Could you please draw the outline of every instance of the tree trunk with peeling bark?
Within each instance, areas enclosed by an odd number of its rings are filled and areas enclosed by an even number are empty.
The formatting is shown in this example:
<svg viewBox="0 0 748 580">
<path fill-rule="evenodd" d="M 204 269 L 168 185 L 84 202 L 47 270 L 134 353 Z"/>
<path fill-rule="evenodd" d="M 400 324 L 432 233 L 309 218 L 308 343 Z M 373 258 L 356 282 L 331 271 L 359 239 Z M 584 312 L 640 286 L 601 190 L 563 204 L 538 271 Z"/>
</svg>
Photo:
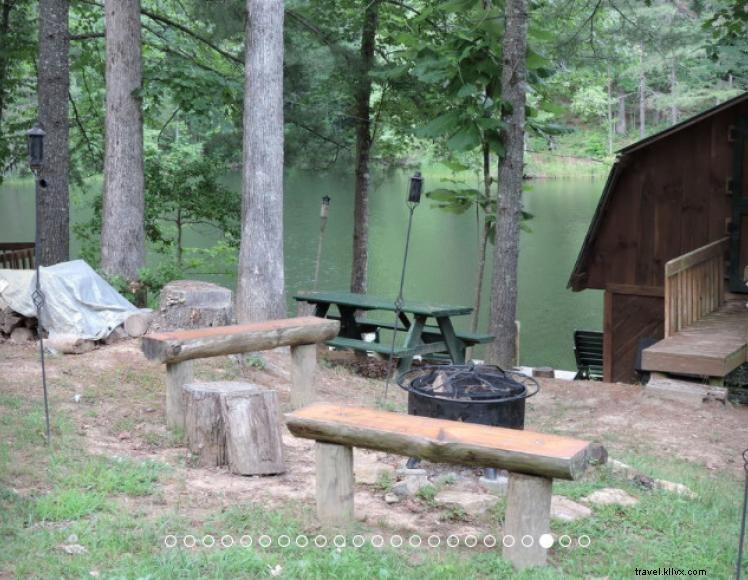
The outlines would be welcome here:
<svg viewBox="0 0 748 580">
<path fill-rule="evenodd" d="M 282 0 L 247 0 L 247 20 L 245 60 L 245 75 L 242 202 L 242 231 L 239 257 L 236 311 L 239 323 L 284 318 L 286 314 L 284 278 L 283 217 L 283 164 L 284 160 L 283 105 L 283 37 L 284 5 Z"/>
<path fill-rule="evenodd" d="M 69 260 L 69 131 L 68 112 L 69 78 L 68 53 L 69 49 L 68 18 L 69 7 L 67 0 L 40 0 L 39 5 L 38 106 L 38 117 L 46 133 L 43 164 L 39 177 L 44 186 L 37 202 L 39 206 L 39 219 L 40 263 L 46 266 Z"/>
<path fill-rule="evenodd" d="M 489 362 L 506 367 L 516 365 L 515 355 L 518 267 L 520 225 L 522 216 L 522 190 L 527 79 L 527 45 L 528 15 L 527 0 L 507 0 L 505 11 L 505 33 L 503 42 L 502 95 L 506 107 L 504 117 L 506 128 L 504 134 L 505 155 L 499 166 L 499 193 L 496 222 L 496 240 L 492 283 L 490 329 L 496 340 L 488 345 L 487 358 Z"/>
<path fill-rule="evenodd" d="M 368 200 L 370 185 L 370 156 L 372 143 L 370 102 L 372 85 L 370 73 L 374 63 L 375 37 L 378 24 L 379 0 L 373 0 L 366 3 L 361 39 L 359 73 L 355 90 L 356 144 L 356 169 L 354 210 L 353 254 L 351 280 L 351 292 L 366 293 L 368 278 Z"/>
<path fill-rule="evenodd" d="M 121 276 L 130 281 L 137 280 L 145 261 L 143 124 L 141 108 L 142 68 L 139 0 L 105 0 L 106 56 L 106 134 L 101 243 L 101 264 L 105 274 Z"/>
</svg>

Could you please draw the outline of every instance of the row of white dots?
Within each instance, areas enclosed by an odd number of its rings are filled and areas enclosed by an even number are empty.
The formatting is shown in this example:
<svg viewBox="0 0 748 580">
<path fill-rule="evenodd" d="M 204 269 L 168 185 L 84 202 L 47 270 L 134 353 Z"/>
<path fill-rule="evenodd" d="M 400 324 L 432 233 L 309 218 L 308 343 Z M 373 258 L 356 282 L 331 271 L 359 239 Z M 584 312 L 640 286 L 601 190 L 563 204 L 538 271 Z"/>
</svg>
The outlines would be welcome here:
<svg viewBox="0 0 748 580">
<path fill-rule="evenodd" d="M 212 535 L 206 535 L 201 538 L 188 534 L 180 538 L 170 533 L 164 537 L 164 545 L 168 548 L 175 548 L 180 545 L 186 548 L 203 547 L 208 548 L 217 547 L 230 548 L 236 546 L 247 548 L 252 546 L 255 541 L 251 535 L 243 535 L 237 540 L 231 535 L 224 535 L 218 539 Z M 529 548 L 535 545 L 535 538 L 530 535 L 525 535 L 518 539 L 511 535 L 505 535 L 498 538 L 493 535 L 486 535 L 481 539 L 474 535 L 469 534 L 462 537 L 453 534 L 446 537 L 445 544 L 451 548 L 457 547 L 461 544 L 469 548 L 477 547 L 479 543 L 488 548 L 492 548 L 500 544 L 504 547 L 510 548 L 516 545 Z M 305 548 L 311 545 L 320 548 L 331 546 L 337 548 L 343 548 L 349 545 L 348 539 L 343 535 L 336 535 L 331 538 L 320 534 L 312 537 L 300 534 L 294 539 L 284 534 L 277 537 L 275 544 L 283 549 L 293 545 L 299 548 Z M 539 536 L 536 541 L 540 547 L 547 549 L 553 546 L 556 541 L 562 548 L 570 548 L 575 542 L 578 547 L 587 548 L 592 544 L 589 535 L 580 535 L 575 539 L 565 534 L 555 538 L 550 532 Z M 392 535 L 387 542 L 383 535 L 375 534 L 368 538 L 369 543 L 376 548 L 382 548 L 387 543 L 392 547 L 398 548 L 406 545 L 406 539 L 400 535 Z M 410 547 L 417 548 L 425 545 L 431 548 L 438 548 L 442 543 L 442 537 L 438 535 L 429 535 L 424 542 L 423 536 L 415 534 L 407 538 L 407 543 Z M 350 546 L 358 549 L 367 543 L 367 538 L 359 533 L 350 539 Z M 275 541 L 268 535 L 262 534 L 256 540 L 256 544 L 262 548 L 269 548 Z"/>
</svg>

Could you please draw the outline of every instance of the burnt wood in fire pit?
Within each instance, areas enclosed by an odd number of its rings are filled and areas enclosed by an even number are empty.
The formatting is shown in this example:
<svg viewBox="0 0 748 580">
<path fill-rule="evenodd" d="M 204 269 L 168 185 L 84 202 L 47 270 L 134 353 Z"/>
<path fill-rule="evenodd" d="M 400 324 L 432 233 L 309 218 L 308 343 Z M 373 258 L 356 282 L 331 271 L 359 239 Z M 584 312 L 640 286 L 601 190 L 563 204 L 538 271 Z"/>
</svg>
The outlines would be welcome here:
<svg viewBox="0 0 748 580">
<path fill-rule="evenodd" d="M 422 367 L 401 375 L 399 385 L 409 393 L 408 402 L 408 414 L 519 429 L 524 428 L 525 400 L 540 390 L 536 381 L 519 373 L 507 372 L 495 366 L 485 365 L 439 365 Z"/>
</svg>

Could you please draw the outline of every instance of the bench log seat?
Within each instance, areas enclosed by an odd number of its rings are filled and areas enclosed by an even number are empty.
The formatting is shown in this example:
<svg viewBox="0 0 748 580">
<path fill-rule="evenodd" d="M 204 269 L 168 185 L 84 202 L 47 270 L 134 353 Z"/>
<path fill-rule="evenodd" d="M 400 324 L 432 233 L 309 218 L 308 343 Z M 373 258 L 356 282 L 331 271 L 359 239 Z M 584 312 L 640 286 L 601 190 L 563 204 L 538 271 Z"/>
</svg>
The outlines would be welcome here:
<svg viewBox="0 0 748 580">
<path fill-rule="evenodd" d="M 600 448 L 586 441 L 555 435 L 415 416 L 365 408 L 318 403 L 286 415 L 286 424 L 292 435 L 316 441 L 316 486 L 317 512 L 321 521 L 328 524 L 347 524 L 353 520 L 353 446 L 421 458 L 437 462 L 505 469 L 510 472 L 504 528 L 504 533 L 516 540 L 512 546 L 503 545 L 504 555 L 518 568 L 544 564 L 547 550 L 540 545 L 540 536 L 550 533 L 550 509 L 553 478 L 578 479 L 591 463 L 601 456 Z"/>
<path fill-rule="evenodd" d="M 295 409 L 314 401 L 313 375 L 316 365 L 316 345 L 337 335 L 340 325 L 338 321 L 312 317 L 301 317 L 237 325 L 158 333 L 144 336 L 140 345 L 147 359 L 166 364 L 167 378 L 166 419 L 168 428 L 184 429 L 184 413 L 183 386 L 193 381 L 193 360 L 203 358 L 267 350 L 283 346 L 290 346 L 292 358 L 292 380 L 291 405 Z"/>
</svg>

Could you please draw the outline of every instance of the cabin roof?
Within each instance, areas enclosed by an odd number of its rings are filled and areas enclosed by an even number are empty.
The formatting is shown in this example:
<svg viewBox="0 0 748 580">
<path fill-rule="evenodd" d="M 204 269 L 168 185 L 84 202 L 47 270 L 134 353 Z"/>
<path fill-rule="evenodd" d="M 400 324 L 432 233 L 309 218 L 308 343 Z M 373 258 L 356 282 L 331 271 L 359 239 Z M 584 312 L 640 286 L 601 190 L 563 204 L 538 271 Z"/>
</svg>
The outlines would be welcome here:
<svg viewBox="0 0 748 580">
<path fill-rule="evenodd" d="M 737 96 L 639 141 L 618 150 L 616 158 L 607 179 L 599 202 L 567 285 L 572 291 L 578 291 L 586 289 L 585 270 L 601 224 L 603 216 L 612 196 L 619 177 L 627 164 L 627 157 L 631 154 L 654 144 L 736 105 L 748 100 L 748 91 Z"/>
</svg>

